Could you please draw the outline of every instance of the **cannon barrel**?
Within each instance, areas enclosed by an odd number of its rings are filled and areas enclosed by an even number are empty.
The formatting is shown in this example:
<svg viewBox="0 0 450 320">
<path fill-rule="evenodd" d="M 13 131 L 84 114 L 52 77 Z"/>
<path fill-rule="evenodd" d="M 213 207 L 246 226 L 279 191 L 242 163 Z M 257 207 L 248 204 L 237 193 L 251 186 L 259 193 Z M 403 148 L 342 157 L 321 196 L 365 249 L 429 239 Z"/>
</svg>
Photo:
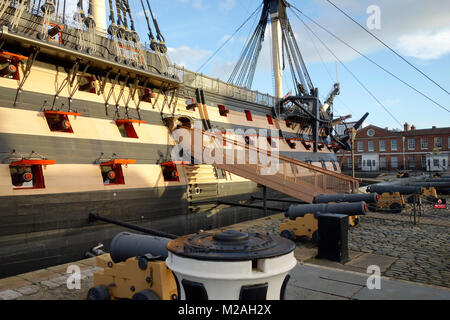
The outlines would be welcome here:
<svg viewBox="0 0 450 320">
<path fill-rule="evenodd" d="M 161 237 L 135 234 L 126 232 L 121 232 L 114 237 L 110 245 L 110 254 L 113 261 L 117 263 L 127 260 L 128 258 L 150 254 L 153 256 L 159 256 L 163 259 L 167 258 L 168 254 L 167 245 L 172 239 Z"/>
<path fill-rule="evenodd" d="M 379 196 L 377 193 L 372 193 L 368 194 L 322 194 L 317 196 L 313 199 L 313 203 L 327 203 L 334 202 L 338 203 L 343 202 L 359 202 L 363 201 L 367 203 L 374 203 L 378 202 Z"/>
<path fill-rule="evenodd" d="M 13 74 L 17 71 L 17 67 L 13 64 L 9 64 L 4 67 L 4 68 L 0 70 L 0 76 L 9 76 Z"/>
<path fill-rule="evenodd" d="M 313 214 L 322 213 L 339 214 L 343 214 L 351 216 L 358 215 L 362 215 L 366 214 L 368 210 L 368 206 L 366 202 L 360 201 L 362 202 L 347 203 L 325 204 L 326 203 L 316 204 L 293 205 L 288 208 L 285 214 L 285 216 L 291 219 L 294 219 L 298 217 L 301 217 L 308 213 Z"/>
<path fill-rule="evenodd" d="M 433 182 L 429 181 L 421 182 L 412 182 L 407 185 L 409 186 L 419 186 L 425 188 L 435 187 L 436 188 L 450 188 L 450 179 L 449 181 Z"/>
<path fill-rule="evenodd" d="M 422 187 L 420 186 L 409 186 L 389 185 L 371 185 L 367 187 L 366 191 L 369 192 L 375 192 L 379 194 L 387 193 L 391 193 L 398 192 L 403 195 L 413 194 L 417 194 L 422 193 Z"/>
</svg>

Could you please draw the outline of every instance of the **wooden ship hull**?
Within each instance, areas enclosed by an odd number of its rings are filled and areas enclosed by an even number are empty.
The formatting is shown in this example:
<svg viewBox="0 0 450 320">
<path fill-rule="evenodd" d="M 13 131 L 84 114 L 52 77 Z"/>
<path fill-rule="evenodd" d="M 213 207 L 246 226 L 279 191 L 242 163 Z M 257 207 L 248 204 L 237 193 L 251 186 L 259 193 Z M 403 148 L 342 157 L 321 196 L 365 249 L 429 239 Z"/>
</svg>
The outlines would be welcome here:
<svg viewBox="0 0 450 320">
<path fill-rule="evenodd" d="M 43 23 L 35 13 L 26 11 L 14 31 L 4 25 L 14 16 L 15 8 L 9 7 L 0 19 L 3 28 L 1 32 L 0 69 L 12 63 L 17 66 L 17 73 L 0 77 L 0 278 L 82 258 L 86 251 L 100 243 L 108 244 L 119 228 L 102 223 L 89 221 L 89 212 L 134 224 L 181 235 L 261 217 L 265 212 L 259 209 L 218 205 L 207 200 L 225 200 L 233 202 L 248 202 L 251 196 L 262 197 L 262 187 L 256 183 L 210 165 L 173 163 L 170 156 L 175 143 L 167 124 L 167 118 L 204 121 L 207 114 L 208 126 L 223 132 L 229 129 L 272 129 L 282 133 L 279 143 L 280 154 L 336 172 L 340 170 L 331 142 L 323 135 L 318 152 L 311 150 L 311 132 L 272 117 L 274 98 L 208 78 L 182 69 L 169 69 L 155 73 L 152 68 L 118 62 L 112 49 L 113 40 L 99 36 L 96 53 L 77 47 L 76 31 L 66 25 L 58 36 L 60 40 L 46 39 L 40 40 L 37 32 Z M 146 65 L 164 69 L 161 57 L 147 50 L 142 50 Z M 28 172 L 34 174 L 31 182 L 17 182 L 16 177 Z M 285 197 L 280 192 L 268 189 L 268 198 Z M 112 170 L 117 176 L 109 181 L 104 175 Z M 204 101 L 197 101 L 199 92 L 203 93 Z M 304 136 L 293 143 L 288 138 Z"/>
</svg>

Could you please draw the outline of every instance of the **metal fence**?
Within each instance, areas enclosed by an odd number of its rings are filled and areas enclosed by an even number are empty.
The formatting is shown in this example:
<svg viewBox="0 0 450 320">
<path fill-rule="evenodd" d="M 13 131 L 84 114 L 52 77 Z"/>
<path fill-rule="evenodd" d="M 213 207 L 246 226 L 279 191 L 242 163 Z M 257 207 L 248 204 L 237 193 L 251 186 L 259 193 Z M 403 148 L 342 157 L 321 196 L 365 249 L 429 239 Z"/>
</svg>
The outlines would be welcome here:
<svg viewBox="0 0 450 320">
<path fill-rule="evenodd" d="M 241 87 L 216 79 L 206 76 L 202 74 L 187 70 L 183 67 L 174 65 L 169 68 L 169 73 L 175 76 L 182 81 L 185 85 L 202 89 L 211 93 L 215 93 L 234 98 L 271 107 L 275 106 L 278 99 L 268 94 L 264 94 L 257 91 L 253 91 L 246 88 Z"/>
</svg>

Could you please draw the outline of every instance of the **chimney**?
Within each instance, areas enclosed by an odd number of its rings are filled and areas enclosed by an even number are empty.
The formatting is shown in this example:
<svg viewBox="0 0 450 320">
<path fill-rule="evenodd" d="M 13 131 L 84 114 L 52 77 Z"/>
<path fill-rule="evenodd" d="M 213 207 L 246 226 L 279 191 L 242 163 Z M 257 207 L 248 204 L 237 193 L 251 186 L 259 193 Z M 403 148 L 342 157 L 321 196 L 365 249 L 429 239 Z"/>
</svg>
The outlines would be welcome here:
<svg viewBox="0 0 450 320">
<path fill-rule="evenodd" d="M 410 125 L 406 122 L 404 125 L 404 131 L 409 131 L 410 129 Z"/>
<path fill-rule="evenodd" d="M 432 126 L 432 129 L 436 129 L 436 126 Z"/>
<path fill-rule="evenodd" d="M 416 126 L 414 125 L 412 125 L 411 128 L 411 130 L 416 130 Z"/>
</svg>

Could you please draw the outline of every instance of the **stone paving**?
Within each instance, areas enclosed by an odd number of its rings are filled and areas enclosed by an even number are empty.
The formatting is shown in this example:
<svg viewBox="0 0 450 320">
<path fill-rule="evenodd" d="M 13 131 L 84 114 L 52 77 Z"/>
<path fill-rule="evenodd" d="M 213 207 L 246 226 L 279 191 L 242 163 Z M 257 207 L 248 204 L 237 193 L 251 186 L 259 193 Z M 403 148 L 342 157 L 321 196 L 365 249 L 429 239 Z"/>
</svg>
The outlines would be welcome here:
<svg viewBox="0 0 450 320">
<path fill-rule="evenodd" d="M 316 249 L 312 244 L 306 241 L 298 241 L 296 254 L 299 261 L 326 266 L 339 269 L 363 272 L 363 261 L 358 266 L 354 262 L 374 256 L 378 257 L 377 262 L 387 264 L 382 271 L 383 275 L 391 278 L 450 288 L 450 248 L 449 243 L 450 209 L 433 209 L 430 204 L 424 204 L 424 215 L 418 219 L 418 223 L 415 227 L 411 222 L 410 215 L 411 206 L 407 205 L 402 214 L 372 213 L 360 217 L 360 224 L 349 230 L 349 246 L 351 261 L 343 265 L 338 263 L 323 260 L 315 259 Z M 273 216 L 235 225 L 230 228 L 250 232 L 279 233 L 279 224 L 284 218 L 283 214 L 273 215 Z M 447 196 L 447 203 L 450 203 L 450 197 Z M 361 258 L 357 253 L 366 255 Z M 298 255 L 303 256 L 300 260 Z"/>
<path fill-rule="evenodd" d="M 450 287 L 450 270 L 449 227 L 445 226 L 421 224 L 414 226 L 407 222 L 387 219 L 373 218 L 369 216 L 361 217 L 360 225 L 350 231 L 349 236 L 349 250 L 365 252 L 392 257 L 398 258 L 384 274 L 389 277 L 417 282 L 442 286 Z"/>
<path fill-rule="evenodd" d="M 349 231 L 349 255 L 351 260 L 344 264 L 315 258 L 318 249 L 308 241 L 298 241 L 295 255 L 299 262 L 352 272 L 365 273 L 368 265 L 375 264 L 380 265 L 383 277 L 443 287 L 450 288 L 449 209 L 443 210 L 432 210 L 428 204 L 424 215 L 416 226 L 410 223 L 408 208 L 403 213 L 398 215 L 379 213 L 370 213 L 366 216 L 362 216 L 360 223 Z M 99 269 L 95 267 L 95 258 L 72 263 L 79 266 L 81 270 L 81 290 L 68 290 L 66 285 L 67 281 L 67 267 L 72 264 L 61 265 L 8 278 L 0 279 L 0 300 L 40 300 L 44 299 L 53 300 L 85 299 L 88 290 L 93 284 L 93 273 Z M 235 229 L 249 232 L 272 233 L 279 234 L 279 223 L 284 219 L 284 214 L 277 214 L 271 216 L 230 226 L 225 229 Z"/>
<path fill-rule="evenodd" d="M 72 263 L 35 271 L 8 278 L 0 279 L 0 300 L 76 300 L 85 299 L 88 290 L 93 284 L 93 273 L 100 268 L 95 267 L 95 258 L 91 258 Z M 80 279 L 81 288 L 70 290 L 67 287 L 67 280 L 69 275 L 66 272 L 69 265 L 76 265 L 80 267 L 81 274 Z"/>
</svg>

